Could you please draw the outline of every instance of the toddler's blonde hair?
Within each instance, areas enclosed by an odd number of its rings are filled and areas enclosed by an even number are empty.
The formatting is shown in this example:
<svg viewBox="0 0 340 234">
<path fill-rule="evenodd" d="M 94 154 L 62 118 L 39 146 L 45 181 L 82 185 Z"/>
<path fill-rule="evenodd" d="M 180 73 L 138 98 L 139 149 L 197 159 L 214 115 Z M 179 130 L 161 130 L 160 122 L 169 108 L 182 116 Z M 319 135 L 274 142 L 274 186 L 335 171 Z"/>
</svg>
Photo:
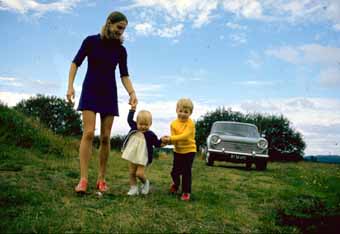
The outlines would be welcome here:
<svg viewBox="0 0 340 234">
<path fill-rule="evenodd" d="M 151 126 L 152 122 L 152 116 L 150 111 L 144 110 L 142 110 L 138 112 L 137 117 L 137 122 L 144 122 L 144 121 L 149 123 Z"/>
<path fill-rule="evenodd" d="M 192 101 L 190 100 L 192 99 L 186 98 L 182 98 L 177 101 L 177 105 L 176 108 L 180 108 L 180 107 L 185 109 L 189 109 L 192 114 L 194 106 Z"/>
</svg>

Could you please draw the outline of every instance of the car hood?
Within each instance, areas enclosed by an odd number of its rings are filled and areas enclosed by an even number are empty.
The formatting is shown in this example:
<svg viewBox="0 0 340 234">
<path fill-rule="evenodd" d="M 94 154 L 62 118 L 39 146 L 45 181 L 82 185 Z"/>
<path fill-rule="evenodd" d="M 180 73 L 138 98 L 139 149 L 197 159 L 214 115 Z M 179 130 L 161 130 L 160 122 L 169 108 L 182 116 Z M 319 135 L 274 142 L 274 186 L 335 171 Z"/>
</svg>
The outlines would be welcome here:
<svg viewBox="0 0 340 234">
<path fill-rule="evenodd" d="M 218 135 L 221 139 L 223 141 L 230 141 L 235 142 L 250 143 L 255 144 L 261 139 L 265 139 L 263 138 L 255 138 L 243 137 L 235 136 L 225 135 L 215 134 Z"/>
</svg>

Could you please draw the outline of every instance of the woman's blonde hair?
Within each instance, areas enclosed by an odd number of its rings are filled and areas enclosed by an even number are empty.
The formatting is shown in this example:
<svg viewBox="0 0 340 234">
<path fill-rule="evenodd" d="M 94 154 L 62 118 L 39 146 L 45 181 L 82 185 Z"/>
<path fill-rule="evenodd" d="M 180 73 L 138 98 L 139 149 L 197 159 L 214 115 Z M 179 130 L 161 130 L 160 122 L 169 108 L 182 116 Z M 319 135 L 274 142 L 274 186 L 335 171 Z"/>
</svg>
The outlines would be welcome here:
<svg viewBox="0 0 340 234">
<path fill-rule="evenodd" d="M 123 13 L 116 11 L 111 13 L 109 13 L 111 14 L 107 17 L 105 25 L 102 27 L 100 35 L 101 39 L 111 40 L 109 39 L 111 39 L 109 31 L 109 25 L 112 24 L 122 21 L 125 21 L 127 24 L 128 22 L 127 18 Z M 123 37 L 120 38 L 120 42 L 122 45 L 123 41 Z"/>
<path fill-rule="evenodd" d="M 177 101 L 177 105 L 176 108 L 180 108 L 180 107 L 185 109 L 189 109 L 192 114 L 194 106 L 192 101 L 190 100 L 192 99 L 186 98 L 182 98 Z"/>
<path fill-rule="evenodd" d="M 152 116 L 150 111 L 144 110 L 142 110 L 138 112 L 137 117 L 137 122 L 143 121 L 147 121 L 151 126 L 152 122 Z"/>
</svg>

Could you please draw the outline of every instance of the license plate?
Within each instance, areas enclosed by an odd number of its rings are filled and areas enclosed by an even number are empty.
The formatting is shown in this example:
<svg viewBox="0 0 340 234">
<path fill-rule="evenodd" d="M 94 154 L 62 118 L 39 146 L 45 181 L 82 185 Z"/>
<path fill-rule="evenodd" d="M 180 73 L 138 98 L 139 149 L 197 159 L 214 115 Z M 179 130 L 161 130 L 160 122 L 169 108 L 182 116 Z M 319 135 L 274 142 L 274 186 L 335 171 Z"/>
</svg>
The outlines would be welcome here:
<svg viewBox="0 0 340 234">
<path fill-rule="evenodd" d="M 245 160 L 246 158 L 246 156 L 242 155 L 231 154 L 230 156 L 232 159 L 236 159 Z"/>
</svg>

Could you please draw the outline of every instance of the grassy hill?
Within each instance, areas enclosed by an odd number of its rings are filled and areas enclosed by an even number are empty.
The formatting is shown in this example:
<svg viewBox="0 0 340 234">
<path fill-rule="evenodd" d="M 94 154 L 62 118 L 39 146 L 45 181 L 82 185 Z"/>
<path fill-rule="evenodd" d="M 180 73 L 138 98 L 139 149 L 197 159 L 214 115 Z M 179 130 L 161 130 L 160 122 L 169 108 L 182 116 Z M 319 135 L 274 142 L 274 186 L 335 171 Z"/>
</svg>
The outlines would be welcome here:
<svg viewBox="0 0 340 234">
<path fill-rule="evenodd" d="M 125 195 L 128 190 L 128 169 L 126 161 L 122 160 L 119 152 L 111 152 L 107 173 L 107 181 L 110 186 L 109 191 L 101 197 L 96 196 L 95 186 L 98 163 L 96 151 L 90 163 L 89 180 L 90 185 L 88 193 L 82 196 L 75 194 L 73 190 L 79 176 L 77 149 L 79 142 L 71 139 L 64 139 L 43 128 L 39 124 L 0 104 L 0 230 L 4 233 L 58 233 L 121 232 L 158 233 L 162 232 L 197 233 L 214 233 L 218 232 L 231 233 L 336 233 L 335 228 L 340 221 L 340 164 L 317 164 L 308 162 L 290 163 L 269 163 L 267 171 L 245 170 L 243 165 L 239 165 L 217 162 L 215 167 L 207 167 L 200 157 L 196 158 L 193 168 L 193 187 L 192 202 L 181 202 L 178 196 L 168 195 L 168 189 L 170 184 L 171 154 L 162 153 L 154 162 L 147 173 L 151 182 L 151 192 L 148 196 L 129 197 Z"/>
</svg>

